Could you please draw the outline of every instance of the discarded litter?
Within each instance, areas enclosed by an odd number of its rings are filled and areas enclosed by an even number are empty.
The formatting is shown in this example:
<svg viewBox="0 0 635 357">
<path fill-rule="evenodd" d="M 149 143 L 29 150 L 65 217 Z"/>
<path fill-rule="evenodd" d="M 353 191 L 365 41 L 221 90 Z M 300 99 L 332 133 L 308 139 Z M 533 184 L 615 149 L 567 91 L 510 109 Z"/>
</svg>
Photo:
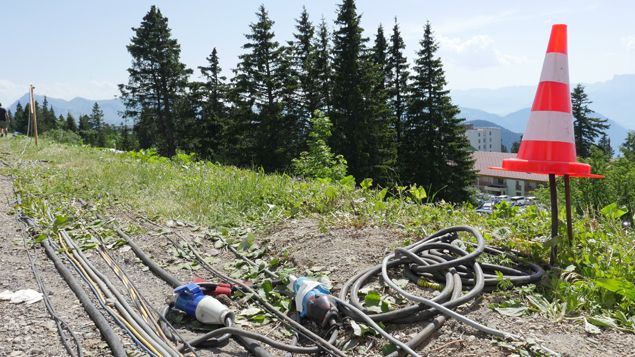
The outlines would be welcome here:
<svg viewBox="0 0 635 357">
<path fill-rule="evenodd" d="M 24 289 L 13 292 L 9 290 L 2 291 L 0 294 L 0 300 L 7 301 L 14 304 L 18 304 L 24 302 L 27 304 L 32 304 L 39 301 L 43 299 L 43 294 L 37 291 L 30 289 Z"/>
</svg>

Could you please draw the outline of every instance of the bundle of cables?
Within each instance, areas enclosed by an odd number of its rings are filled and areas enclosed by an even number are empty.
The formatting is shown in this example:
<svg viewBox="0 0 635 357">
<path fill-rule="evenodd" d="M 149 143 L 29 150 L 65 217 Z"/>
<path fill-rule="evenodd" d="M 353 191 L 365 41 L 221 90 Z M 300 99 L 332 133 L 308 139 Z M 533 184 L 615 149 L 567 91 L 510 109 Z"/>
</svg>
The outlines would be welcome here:
<svg viewBox="0 0 635 357">
<path fill-rule="evenodd" d="M 364 270 L 354 276 L 345 283 L 340 292 L 338 301 L 343 305 L 343 311 L 355 319 L 367 321 L 359 312 L 375 322 L 398 324 L 419 324 L 421 330 L 405 344 L 411 348 L 416 348 L 442 326 L 449 316 L 453 318 L 486 333 L 503 338 L 517 338 L 517 336 L 490 328 L 451 310 L 477 297 L 485 289 L 494 289 L 502 278 L 516 285 L 533 283 L 538 281 L 544 273 L 543 269 L 534 263 L 524 262 L 516 255 L 486 246 L 483 237 L 476 229 L 466 226 L 457 226 L 442 230 L 406 247 L 396 249 L 394 253 L 385 257 L 382 263 Z M 411 304 L 393 311 L 376 313 L 364 308 L 359 291 L 378 277 L 388 287 L 395 293 L 411 302 Z M 400 270 L 410 282 L 420 286 L 426 286 L 429 281 L 440 283 L 444 286 L 440 293 L 432 298 L 425 297 L 406 291 L 402 285 L 395 282 L 394 273 Z M 479 263 L 478 258 L 486 254 L 512 262 L 514 267 L 483 263 Z M 465 240 L 458 238 L 461 232 L 469 234 L 470 239 Z M 393 357 L 404 353 L 400 350 L 389 355 Z M 469 289 L 464 293 L 464 287 Z"/>
</svg>

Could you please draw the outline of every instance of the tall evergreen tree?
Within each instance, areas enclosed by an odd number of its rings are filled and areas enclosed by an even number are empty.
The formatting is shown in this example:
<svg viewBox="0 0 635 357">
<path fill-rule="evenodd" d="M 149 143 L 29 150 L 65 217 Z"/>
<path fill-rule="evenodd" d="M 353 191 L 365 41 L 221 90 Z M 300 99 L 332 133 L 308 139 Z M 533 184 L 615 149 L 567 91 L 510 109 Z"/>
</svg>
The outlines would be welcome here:
<svg viewBox="0 0 635 357">
<path fill-rule="evenodd" d="M 574 133 L 577 155 L 584 157 L 590 156 L 591 152 L 591 148 L 595 143 L 596 139 L 602 135 L 609 126 L 606 119 L 590 117 L 592 111 L 588 106 L 592 103 L 588 98 L 583 85 L 578 83 L 571 94 L 572 106 L 572 112 L 574 119 Z"/>
<path fill-rule="evenodd" d="M 458 202 L 469 199 L 469 187 L 474 184 L 475 176 L 469 145 L 461 119 L 457 118 L 460 109 L 452 103 L 446 84 L 441 59 L 435 55 L 439 45 L 434 40 L 429 21 L 425 26 L 423 38 L 420 42 L 421 47 L 417 53 L 412 81 L 407 120 L 404 127 L 402 147 L 400 151 L 402 179 L 409 183 L 417 183 L 437 194 L 437 198 Z"/>
<path fill-rule="evenodd" d="M 379 85 L 382 90 L 386 87 L 387 69 L 387 55 L 388 45 L 384 33 L 383 26 L 380 24 L 378 27 L 371 56 L 373 62 L 377 67 L 379 71 L 383 77 Z"/>
<path fill-rule="evenodd" d="M 235 108 L 232 115 L 234 120 L 233 125 L 237 125 L 241 130 L 232 129 L 235 139 L 241 144 L 253 142 L 253 146 L 245 148 L 248 154 L 256 164 L 261 165 L 268 170 L 275 170 L 284 169 L 296 155 L 298 151 L 294 144 L 298 128 L 297 118 L 293 115 L 286 115 L 284 105 L 281 101 L 282 93 L 285 89 L 285 79 L 288 73 L 288 65 L 284 63 L 285 50 L 274 38 L 274 33 L 272 29 L 274 23 L 269 17 L 265 8 L 261 5 L 257 13 L 257 22 L 250 24 L 251 32 L 245 35 L 248 41 L 242 48 L 247 51 L 240 56 L 240 60 L 234 80 L 234 91 L 233 96 Z"/>
<path fill-rule="evenodd" d="M 179 119 L 176 115 L 175 104 L 186 88 L 188 75 L 191 73 L 180 60 L 180 46 L 176 40 L 172 38 L 167 18 L 163 16 L 157 6 L 152 6 L 150 10 L 144 17 L 139 27 L 133 29 L 134 35 L 127 48 L 133 59 L 132 66 L 128 69 L 129 77 L 128 84 L 123 84 L 119 86 L 126 109 L 125 116 L 135 119 L 135 129 L 138 133 L 144 147 L 157 146 L 160 153 L 169 156 L 174 155 L 177 147 L 177 139 L 175 135 L 175 128 L 178 124 Z"/>
<path fill-rule="evenodd" d="M 635 131 L 630 131 L 628 132 L 627 137 L 620 147 L 620 152 L 628 159 L 632 161 L 635 161 Z"/>
<path fill-rule="evenodd" d="M 296 75 L 299 83 L 298 94 L 301 107 L 301 114 L 304 120 L 304 126 L 308 127 L 308 121 L 314 111 L 319 108 L 319 95 L 317 86 L 316 49 L 314 39 L 315 33 L 315 29 L 309 18 L 307 10 L 304 6 L 300 18 L 296 20 L 296 32 L 292 35 L 294 36 L 293 49 L 293 63 L 291 75 Z"/>
<path fill-rule="evenodd" d="M 71 113 L 67 113 L 67 115 L 65 121 L 65 129 L 70 131 L 77 132 L 78 132 L 78 129 L 77 124 L 74 118 Z"/>
<path fill-rule="evenodd" d="M 605 133 L 603 133 L 598 142 L 597 145 L 601 151 L 602 150 L 609 158 L 613 157 L 615 153 L 613 147 L 612 149 L 610 137 Z"/>
<path fill-rule="evenodd" d="M 226 96 L 227 89 L 226 78 L 221 74 L 222 70 L 220 66 L 217 50 L 213 48 L 212 52 L 207 58 L 207 65 L 199 68 L 205 79 L 203 87 L 204 89 L 202 114 L 200 126 L 200 146 L 199 151 L 203 157 L 216 159 L 220 158 L 222 149 L 222 142 L 221 144 L 224 123 L 227 117 Z"/>
<path fill-rule="evenodd" d="M 318 28 L 318 33 L 314 41 L 315 53 L 315 60 L 314 64 L 315 74 L 315 82 L 317 101 L 317 108 L 324 112 L 330 113 L 331 109 L 332 97 L 331 93 L 332 79 L 331 46 L 329 40 L 329 32 L 325 21 L 323 17 Z"/>
<path fill-rule="evenodd" d="M 53 108 L 49 107 L 49 103 L 46 95 L 41 106 L 36 106 L 37 110 L 37 121 L 38 131 L 40 135 L 47 131 L 53 129 L 57 128 L 57 117 Z"/>
<path fill-rule="evenodd" d="M 385 182 L 391 175 L 390 170 L 395 161 L 394 140 L 392 140 L 386 111 L 384 91 L 381 87 L 383 80 L 383 74 L 372 60 L 371 53 L 365 47 L 366 39 L 362 37 L 362 31 L 354 0 L 343 0 L 338 12 L 333 40 L 333 67 L 332 108 L 333 128 L 332 145 L 336 152 L 343 154 L 349 164 L 350 172 L 357 178 L 371 177 Z"/>
<path fill-rule="evenodd" d="M 387 79 L 387 85 L 390 105 L 395 121 L 394 125 L 395 129 L 397 142 L 401 141 L 402 126 L 405 116 L 407 103 L 408 81 L 409 76 L 407 59 L 404 54 L 405 44 L 399 30 L 399 26 L 395 17 L 395 23 L 390 41 L 386 63 Z"/>
<path fill-rule="evenodd" d="M 19 132 L 23 134 L 27 134 L 28 122 L 30 118 L 28 110 L 28 105 L 26 110 L 19 101 L 16 106 L 15 114 L 13 115 L 13 119 L 10 123 L 11 130 Z"/>
<path fill-rule="evenodd" d="M 106 147 L 106 138 L 104 124 L 104 115 L 103 111 L 97 102 L 95 102 L 92 108 L 91 114 L 89 118 L 89 125 L 92 132 L 92 141 L 89 143 L 94 146 L 102 147 Z"/>
</svg>

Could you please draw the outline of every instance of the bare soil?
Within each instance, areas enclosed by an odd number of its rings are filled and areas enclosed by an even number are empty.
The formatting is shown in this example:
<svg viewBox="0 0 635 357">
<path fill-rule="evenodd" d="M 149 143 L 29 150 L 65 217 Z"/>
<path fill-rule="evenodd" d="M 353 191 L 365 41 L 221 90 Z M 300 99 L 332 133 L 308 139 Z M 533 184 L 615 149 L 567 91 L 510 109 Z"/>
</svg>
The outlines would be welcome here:
<svg viewBox="0 0 635 357">
<path fill-rule="evenodd" d="M 287 222 L 257 236 L 259 242 L 268 242 L 270 255 L 280 255 L 287 250 L 289 261 L 301 271 L 318 267 L 327 272 L 336 294 L 346 280 L 362 269 L 377 264 L 407 237 L 401 230 L 375 227 L 324 227 L 315 219 L 301 219 Z M 0 177 L 0 286 L 0 291 L 29 288 L 39 290 L 27 259 L 27 249 L 37 257 L 37 266 L 46 284 L 47 292 L 58 313 L 80 338 L 80 343 L 87 356 L 110 356 L 109 349 L 75 297 L 39 246 L 25 248 L 21 240 L 27 234 L 12 212 L 14 198 L 10 179 Z M 607 329 L 598 335 L 587 335 L 580 320 L 565 320 L 557 323 L 539 315 L 520 317 L 503 316 L 487 307 L 496 297 L 495 293 L 488 293 L 467 305 L 458 310 L 481 323 L 535 340 L 549 348 L 567 356 L 635 356 L 635 335 Z M 155 261 L 185 283 L 197 275 L 207 279 L 210 275 L 201 269 L 187 267 L 188 257 L 175 255 L 174 247 L 168 238 L 178 240 L 178 236 L 173 234 L 163 235 L 157 232 L 167 228 L 195 244 L 213 266 L 221 270 L 236 257 L 224 249 L 215 249 L 212 240 L 203 239 L 205 229 L 186 224 L 172 225 L 168 227 L 154 227 L 120 211 L 111 213 L 123 227 L 134 225 L 143 229 L 132 237 Z M 29 305 L 0 302 L 0 356 L 67 356 L 55 327 L 42 302 Z M 515 354 L 499 342 L 451 319 L 418 351 L 424 356 L 507 356 Z M 143 294 L 153 308 L 159 310 L 164 306 L 166 297 L 171 294 L 171 288 L 147 270 L 131 250 L 125 246 L 111 251 L 113 257 Z M 379 348 L 386 343 L 378 338 L 370 338 L 348 355 L 355 356 L 380 356 Z M 226 346 L 205 352 L 200 355 L 249 356 L 235 341 Z M 125 291 L 111 270 L 95 252 L 86 252 L 89 258 L 121 291 Z M 279 325 L 275 321 L 265 326 L 246 327 L 275 336 Z M 122 331 L 115 327 L 131 355 L 141 354 Z M 417 326 L 408 326 L 402 330 L 390 330 L 402 339 L 416 331 Z M 232 309 L 242 309 L 240 302 L 233 302 Z M 182 330 L 186 337 L 194 337 L 193 333 Z M 283 355 L 278 351 L 270 350 L 274 356 Z"/>
</svg>

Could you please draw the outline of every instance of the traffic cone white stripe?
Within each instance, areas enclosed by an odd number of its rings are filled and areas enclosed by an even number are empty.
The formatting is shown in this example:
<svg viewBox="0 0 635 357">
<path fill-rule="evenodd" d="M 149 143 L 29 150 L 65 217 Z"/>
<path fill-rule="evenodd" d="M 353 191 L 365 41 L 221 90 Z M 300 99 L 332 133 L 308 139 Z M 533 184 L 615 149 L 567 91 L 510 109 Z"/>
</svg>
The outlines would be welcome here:
<svg viewBox="0 0 635 357">
<path fill-rule="evenodd" d="M 540 82 L 548 81 L 564 83 L 565 84 L 569 84 L 569 80 L 568 61 L 567 55 L 560 53 L 555 52 L 551 52 L 546 54 L 544 62 L 540 79 Z"/>
<path fill-rule="evenodd" d="M 529 118 L 527 128 L 523 136 L 523 140 L 554 141 L 573 143 L 575 142 L 573 128 L 571 124 L 572 120 L 572 115 L 568 113 L 556 111 L 532 111 Z"/>
</svg>

